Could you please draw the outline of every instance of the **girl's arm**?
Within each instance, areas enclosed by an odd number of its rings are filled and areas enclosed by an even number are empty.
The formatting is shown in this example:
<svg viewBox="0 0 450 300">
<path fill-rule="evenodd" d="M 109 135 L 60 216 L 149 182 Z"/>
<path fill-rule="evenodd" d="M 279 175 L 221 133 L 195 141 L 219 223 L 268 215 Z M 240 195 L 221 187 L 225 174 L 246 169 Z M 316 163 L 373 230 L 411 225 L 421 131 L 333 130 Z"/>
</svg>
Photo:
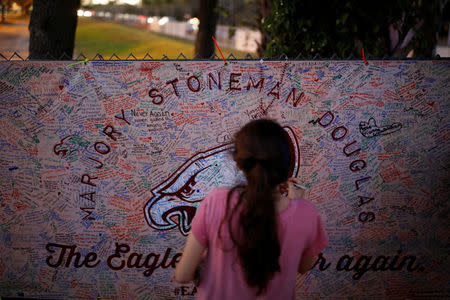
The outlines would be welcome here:
<svg viewBox="0 0 450 300">
<path fill-rule="evenodd" d="M 206 249 L 195 237 L 191 232 L 188 237 L 181 259 L 177 266 L 175 270 L 175 280 L 179 283 L 186 283 L 192 281 L 194 278 L 195 271 L 197 267 L 200 263 L 203 257 L 204 252 Z"/>
</svg>

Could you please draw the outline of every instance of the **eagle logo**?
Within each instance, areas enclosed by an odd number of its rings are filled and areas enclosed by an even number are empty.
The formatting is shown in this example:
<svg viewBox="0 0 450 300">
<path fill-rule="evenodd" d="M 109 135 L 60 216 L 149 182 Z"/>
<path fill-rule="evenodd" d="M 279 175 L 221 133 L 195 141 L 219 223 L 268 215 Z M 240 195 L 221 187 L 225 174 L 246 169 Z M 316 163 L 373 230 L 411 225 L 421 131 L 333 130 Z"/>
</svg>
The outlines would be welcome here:
<svg viewBox="0 0 450 300">
<path fill-rule="evenodd" d="M 192 221 L 199 206 L 204 197 L 213 189 L 219 186 L 233 186 L 240 183 L 245 183 L 245 179 L 242 172 L 238 170 L 232 156 L 232 152 L 234 148 L 234 143 L 227 143 L 207 150 L 198 152 L 186 161 L 165 180 L 151 190 L 153 195 L 148 201 L 144 207 L 144 212 L 145 218 L 150 227 L 159 230 L 169 230 L 177 228 L 182 235 L 187 236 L 190 231 Z M 284 129 L 288 134 L 290 138 L 290 148 L 291 156 L 295 158 L 294 162 L 291 166 L 289 171 L 290 177 L 297 177 L 300 159 L 299 152 L 299 146 L 294 133 L 290 127 L 285 126 Z"/>
</svg>

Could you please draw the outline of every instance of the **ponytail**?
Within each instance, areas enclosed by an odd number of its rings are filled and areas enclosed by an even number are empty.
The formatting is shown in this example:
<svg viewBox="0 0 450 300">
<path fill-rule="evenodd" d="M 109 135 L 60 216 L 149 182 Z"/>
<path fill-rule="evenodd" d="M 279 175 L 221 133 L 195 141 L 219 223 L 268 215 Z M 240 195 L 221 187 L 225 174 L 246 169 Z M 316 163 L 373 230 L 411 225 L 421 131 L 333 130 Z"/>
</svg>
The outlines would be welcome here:
<svg viewBox="0 0 450 300">
<path fill-rule="evenodd" d="M 280 271 L 279 259 L 280 253 L 280 247 L 277 230 L 277 218 L 275 208 L 276 195 L 275 188 L 278 184 L 287 180 L 290 158 L 285 156 L 289 151 L 289 144 L 287 135 L 279 125 L 269 120 L 259 120 L 248 123 L 236 136 L 234 159 L 244 172 L 247 179 L 247 184 L 239 195 L 238 201 L 230 213 L 230 200 L 233 193 L 238 187 L 231 189 L 228 194 L 225 216 L 221 225 L 228 219 L 228 229 L 233 244 L 236 249 L 239 262 L 244 272 L 246 281 L 249 286 L 256 288 L 256 295 L 259 296 L 265 292 L 270 281 L 276 273 Z M 238 218 L 238 229 L 233 230 L 231 219 L 239 206 L 240 210 Z"/>
</svg>

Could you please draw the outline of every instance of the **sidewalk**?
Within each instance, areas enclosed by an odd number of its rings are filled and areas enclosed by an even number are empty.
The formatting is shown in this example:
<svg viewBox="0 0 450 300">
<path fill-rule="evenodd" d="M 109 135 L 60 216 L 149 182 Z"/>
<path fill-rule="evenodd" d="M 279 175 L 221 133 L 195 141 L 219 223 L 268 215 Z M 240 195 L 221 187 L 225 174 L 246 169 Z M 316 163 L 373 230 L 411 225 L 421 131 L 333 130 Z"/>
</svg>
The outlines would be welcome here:
<svg viewBox="0 0 450 300">
<path fill-rule="evenodd" d="M 9 13 L 11 14 L 6 14 L 5 23 L 0 23 L 0 54 L 9 59 L 15 51 L 24 59 L 28 57 L 29 35 L 28 27 L 29 21 L 29 16 L 24 17 L 19 14 Z"/>
</svg>

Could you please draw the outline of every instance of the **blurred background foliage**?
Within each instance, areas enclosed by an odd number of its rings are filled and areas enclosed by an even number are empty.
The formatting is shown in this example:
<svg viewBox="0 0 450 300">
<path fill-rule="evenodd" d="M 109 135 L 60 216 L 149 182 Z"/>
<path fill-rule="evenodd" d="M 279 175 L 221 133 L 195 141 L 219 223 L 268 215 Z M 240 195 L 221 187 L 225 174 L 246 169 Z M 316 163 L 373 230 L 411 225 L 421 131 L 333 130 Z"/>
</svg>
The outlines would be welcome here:
<svg viewBox="0 0 450 300">
<path fill-rule="evenodd" d="M 302 58 L 323 57 L 333 57 L 345 58 L 350 56 L 361 57 L 362 48 L 367 55 L 374 58 L 391 57 L 402 58 L 407 57 L 433 57 L 438 41 L 445 47 L 450 47 L 450 37 L 449 33 L 450 15 L 449 0 L 380 0 L 372 1 L 350 0 L 141 0 L 138 5 L 127 4 L 122 0 L 111 0 L 105 5 L 93 5 L 94 0 L 81 0 L 82 7 L 99 11 L 107 11 L 117 15 L 121 13 L 150 16 L 168 16 L 180 22 L 196 16 L 201 20 L 193 50 L 189 47 L 188 53 L 194 52 L 205 58 L 211 57 L 216 50 L 211 37 L 218 25 L 230 26 L 228 33 L 229 38 L 233 37 L 238 27 L 245 27 L 259 31 L 261 35 L 256 55 L 260 57 L 278 57 L 283 54 L 290 58 L 296 58 L 300 53 Z M 42 31 L 40 36 L 51 35 L 61 37 L 68 33 L 63 19 L 60 25 L 54 24 L 55 33 L 42 32 L 47 27 L 49 15 L 55 20 L 58 15 L 74 15 L 75 11 L 69 12 L 64 11 L 49 13 L 47 7 L 51 7 L 51 3 L 61 3 L 80 2 L 80 0 L 33 0 L 5 0 L 0 0 L 3 14 L 14 3 L 22 7 L 24 14 L 33 5 L 47 8 L 35 14 L 36 22 L 30 22 L 30 33 L 35 27 Z M 164 37 L 148 33 L 148 36 L 140 35 L 142 39 L 160 39 Z M 52 5 L 61 9 L 73 10 L 74 5 Z M 70 56 L 70 42 L 64 51 Z M 41 39 L 35 39 L 34 43 L 39 43 Z M 67 32 L 56 33 L 58 29 Z M 41 47 L 50 47 L 50 43 Z M 95 37 L 89 40 L 95 42 Z M 126 44 L 119 46 L 126 48 Z M 133 44 L 129 47 L 138 47 Z"/>
<path fill-rule="evenodd" d="M 447 31 L 449 18 L 448 1 L 432 0 L 383 0 L 371 1 L 349 0 L 317 0 L 313 1 L 291 0 L 272 0 L 273 8 L 270 14 L 262 20 L 263 30 L 271 38 L 265 50 L 265 56 L 278 56 L 283 53 L 290 57 L 296 57 L 299 53 L 306 58 L 318 55 L 322 57 L 330 57 L 334 54 L 340 57 L 361 56 L 362 48 L 373 57 L 405 57 L 409 54 L 418 57 L 431 57 L 437 42 L 439 27 L 447 23 Z"/>
</svg>

